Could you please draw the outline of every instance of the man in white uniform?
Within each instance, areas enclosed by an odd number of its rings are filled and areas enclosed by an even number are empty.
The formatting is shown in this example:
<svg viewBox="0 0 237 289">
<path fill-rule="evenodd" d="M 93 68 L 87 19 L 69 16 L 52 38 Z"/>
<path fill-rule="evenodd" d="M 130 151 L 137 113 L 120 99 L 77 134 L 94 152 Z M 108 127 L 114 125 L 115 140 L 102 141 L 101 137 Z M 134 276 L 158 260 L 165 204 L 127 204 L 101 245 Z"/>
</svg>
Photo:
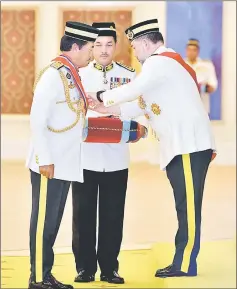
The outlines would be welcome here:
<svg viewBox="0 0 237 289">
<path fill-rule="evenodd" d="M 132 26 L 126 32 L 137 57 L 143 65 L 141 73 L 130 83 L 110 91 L 93 93 L 88 93 L 89 100 L 91 105 L 97 105 L 94 109 L 101 112 L 127 117 L 145 114 L 160 141 L 160 165 L 162 170 L 166 170 L 168 178 L 173 189 L 178 220 L 178 229 L 175 240 L 176 250 L 172 264 L 166 268 L 157 270 L 155 277 L 197 276 L 197 265 L 196 260 L 200 247 L 201 211 L 205 178 L 210 162 L 215 156 L 215 145 L 209 118 L 202 103 L 199 92 L 195 72 L 180 56 L 171 49 L 166 48 L 163 43 L 163 38 L 159 30 L 157 19 L 151 19 Z M 139 107 L 135 102 L 125 103 L 134 100 L 139 96 Z"/>
<path fill-rule="evenodd" d="M 209 115 L 210 112 L 210 94 L 216 91 L 218 84 L 218 80 L 217 80 L 215 68 L 212 62 L 213 61 L 201 59 L 199 56 L 200 48 L 199 40 L 195 39 L 189 39 L 189 40 L 186 46 L 186 54 L 187 58 L 185 60 L 194 70 L 196 73 L 198 84 L 199 82 L 201 96 L 203 101 L 204 106 Z"/>
<path fill-rule="evenodd" d="M 118 273 L 119 264 L 117 259 L 120 251 L 123 229 L 124 209 L 128 178 L 129 156 L 129 144 L 125 143 L 115 144 L 87 143 L 82 143 L 82 164 L 84 171 L 84 183 L 78 182 L 73 182 L 72 186 L 73 206 L 73 250 L 78 274 L 74 282 L 90 282 L 95 280 L 95 274 L 97 270 L 97 260 L 101 270 L 101 280 L 111 283 L 123 284 L 124 280 Z M 115 24 L 112 22 L 106 23 L 93 23 L 92 26 L 100 30 L 99 36 L 96 40 L 94 46 L 93 53 L 95 60 L 86 67 L 80 70 L 80 74 L 85 91 L 109 90 L 129 82 L 135 78 L 135 70 L 112 60 L 115 54 L 117 38 Z M 99 206 L 98 247 L 96 251 L 97 198 Z M 87 117 L 98 117 L 105 116 L 96 112 L 88 110 Z M 139 120 L 144 124 L 148 124 L 144 116 Z"/>
<path fill-rule="evenodd" d="M 44 69 L 40 73 L 36 80 L 33 101 L 30 114 L 30 122 L 32 137 L 31 147 L 26 165 L 30 170 L 32 189 L 32 208 L 30 226 L 30 251 L 31 273 L 29 284 L 29 288 L 54 289 L 58 288 L 65 289 L 74 288 L 70 285 L 65 285 L 56 280 L 51 273 L 54 261 L 54 256 L 53 247 L 60 225 L 71 181 L 83 181 L 83 172 L 80 165 L 82 132 L 87 106 L 86 96 L 78 74 L 78 68 L 87 65 L 90 59 L 94 41 L 98 35 L 98 30 L 88 25 L 77 22 L 66 22 L 65 34 L 61 40 L 60 49 L 63 54 L 55 59 Z"/>
</svg>

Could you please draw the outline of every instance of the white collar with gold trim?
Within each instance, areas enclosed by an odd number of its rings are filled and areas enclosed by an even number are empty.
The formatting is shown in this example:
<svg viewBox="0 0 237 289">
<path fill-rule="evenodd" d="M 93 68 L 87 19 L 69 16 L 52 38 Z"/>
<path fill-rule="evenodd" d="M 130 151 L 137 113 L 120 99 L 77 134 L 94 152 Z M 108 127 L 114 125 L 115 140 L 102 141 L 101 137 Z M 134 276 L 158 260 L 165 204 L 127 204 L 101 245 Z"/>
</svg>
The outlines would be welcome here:
<svg viewBox="0 0 237 289">
<path fill-rule="evenodd" d="M 96 69 L 102 72 L 107 72 L 113 69 L 114 65 L 114 64 L 113 60 L 109 65 L 105 66 L 105 67 L 98 63 L 94 60 L 92 63 L 92 66 Z"/>
</svg>

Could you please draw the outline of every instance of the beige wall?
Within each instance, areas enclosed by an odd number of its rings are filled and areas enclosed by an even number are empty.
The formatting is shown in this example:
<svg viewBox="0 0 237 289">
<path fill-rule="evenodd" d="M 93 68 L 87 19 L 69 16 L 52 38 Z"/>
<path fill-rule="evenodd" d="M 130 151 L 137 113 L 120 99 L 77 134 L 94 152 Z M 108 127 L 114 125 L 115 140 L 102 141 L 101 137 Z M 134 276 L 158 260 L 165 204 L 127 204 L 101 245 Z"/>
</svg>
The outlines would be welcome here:
<svg viewBox="0 0 237 289">
<path fill-rule="evenodd" d="M 63 7 L 83 7 L 83 9 L 112 9 L 133 9 L 133 23 L 154 17 L 159 18 L 160 29 L 163 33 L 165 38 L 165 15 L 166 5 L 165 1 L 155 2 L 148 1 L 144 2 L 95 2 L 74 2 L 70 1 L 66 2 L 39 2 L 41 1 L 13 2 L 1 2 L 3 8 L 7 6 L 13 8 L 17 6 L 32 7 L 36 7 L 37 11 L 37 26 L 36 36 L 38 41 L 36 43 L 36 72 L 45 66 L 58 52 L 58 48 L 60 36 L 60 9 Z M 236 101 L 236 69 L 235 65 L 236 61 L 236 3 L 224 1 L 223 22 L 223 87 L 222 95 L 223 99 L 223 120 L 220 122 L 213 122 L 213 127 L 216 138 L 217 146 L 219 153 L 218 158 L 214 161 L 219 164 L 236 164 Z M 29 134 L 29 116 L 20 116 L 2 115 L 2 135 L 1 142 L 3 159 L 24 159 L 27 153 Z M 159 148 L 159 144 L 150 138 L 148 140 L 142 141 L 136 144 L 131 144 L 131 157 L 132 161 L 147 160 L 155 163 L 159 162 L 158 154 Z M 138 68 L 138 64 L 133 60 L 134 65 Z"/>
</svg>

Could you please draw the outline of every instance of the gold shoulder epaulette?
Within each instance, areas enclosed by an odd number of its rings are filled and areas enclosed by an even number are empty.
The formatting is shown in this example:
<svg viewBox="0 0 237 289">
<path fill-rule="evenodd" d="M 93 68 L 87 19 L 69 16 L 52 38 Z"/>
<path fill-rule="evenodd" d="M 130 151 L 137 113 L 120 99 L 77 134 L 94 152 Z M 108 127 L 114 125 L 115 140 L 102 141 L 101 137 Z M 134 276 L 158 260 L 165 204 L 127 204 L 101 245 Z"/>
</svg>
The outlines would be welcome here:
<svg viewBox="0 0 237 289">
<path fill-rule="evenodd" d="M 59 69 L 64 66 L 62 62 L 58 61 L 54 61 L 56 62 L 53 62 L 50 66 L 56 69 Z"/>
<path fill-rule="evenodd" d="M 35 90 L 36 86 L 38 83 L 40 79 L 45 72 L 49 67 L 52 67 L 58 70 L 59 69 L 64 66 L 61 62 L 57 61 L 54 62 L 50 64 L 40 71 L 36 78 L 35 82 L 33 86 L 33 93 Z"/>
<path fill-rule="evenodd" d="M 122 67 L 132 72 L 135 72 L 135 69 L 131 67 L 127 66 L 120 62 L 117 62 L 115 63 Z"/>
<path fill-rule="evenodd" d="M 52 67 L 58 70 L 59 69 L 64 66 L 61 62 L 57 61 L 56 61 L 52 63 L 47 66 L 40 71 L 36 78 L 35 82 L 33 86 L 33 93 L 35 90 L 36 86 L 38 83 L 40 79 L 45 72 L 49 67 Z"/>
</svg>

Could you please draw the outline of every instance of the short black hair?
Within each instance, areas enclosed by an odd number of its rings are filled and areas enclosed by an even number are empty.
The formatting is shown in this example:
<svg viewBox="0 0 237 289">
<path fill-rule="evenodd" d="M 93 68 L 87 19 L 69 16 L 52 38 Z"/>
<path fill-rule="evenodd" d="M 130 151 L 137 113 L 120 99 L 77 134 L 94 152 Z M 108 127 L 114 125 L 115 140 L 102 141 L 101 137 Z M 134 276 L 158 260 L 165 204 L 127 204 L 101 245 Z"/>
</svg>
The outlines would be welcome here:
<svg viewBox="0 0 237 289">
<path fill-rule="evenodd" d="M 113 38 L 115 43 L 117 43 L 117 35 L 109 35 L 109 38 L 111 36 Z M 98 37 L 104 37 L 106 35 L 98 35 Z"/>
<path fill-rule="evenodd" d="M 188 41 L 188 44 L 187 42 L 186 47 L 190 46 L 194 46 L 198 48 L 199 50 L 200 48 L 200 44 L 198 39 L 194 38 L 190 38 Z"/>
<path fill-rule="evenodd" d="M 164 43 L 164 39 L 161 33 L 159 32 L 153 32 L 146 34 L 140 37 L 150 40 L 153 44 L 159 43 L 158 42 L 160 41 Z"/>
<path fill-rule="evenodd" d="M 115 35 L 113 36 L 115 43 L 117 43 L 117 35 Z"/>
<path fill-rule="evenodd" d="M 75 42 L 79 47 L 80 48 L 81 48 L 89 42 L 81 40 L 75 38 L 69 37 L 65 35 L 61 38 L 60 47 L 60 51 L 65 51 L 63 52 L 70 51 L 72 48 L 72 46 Z"/>
</svg>

